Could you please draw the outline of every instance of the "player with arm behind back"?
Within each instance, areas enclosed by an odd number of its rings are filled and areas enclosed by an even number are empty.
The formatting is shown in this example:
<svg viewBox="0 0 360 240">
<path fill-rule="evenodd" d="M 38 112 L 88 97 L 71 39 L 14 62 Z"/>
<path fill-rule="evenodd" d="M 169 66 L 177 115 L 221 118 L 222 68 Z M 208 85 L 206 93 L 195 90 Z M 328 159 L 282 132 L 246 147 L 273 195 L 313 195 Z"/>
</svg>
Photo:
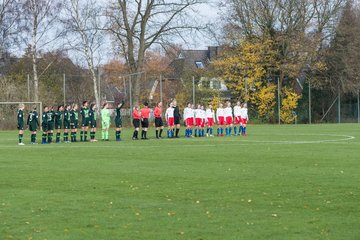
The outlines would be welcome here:
<svg viewBox="0 0 360 240">
<path fill-rule="evenodd" d="M 138 134 L 140 126 L 141 117 L 141 113 L 138 106 L 135 106 L 133 110 L 133 122 L 134 130 L 132 140 L 138 140 Z"/>
<path fill-rule="evenodd" d="M 87 133 L 89 126 L 90 119 L 89 118 L 89 103 L 88 101 L 84 101 L 81 108 L 80 113 L 82 117 L 82 122 L 80 136 L 80 141 L 87 141 Z"/>
<path fill-rule="evenodd" d="M 159 102 L 157 106 L 154 110 L 155 123 L 156 133 L 156 137 L 157 139 L 161 139 L 162 138 L 162 134 L 164 127 L 162 117 L 162 102 Z"/>
<path fill-rule="evenodd" d="M 247 103 L 243 103 L 241 111 L 241 132 L 242 136 L 246 136 L 247 135 L 246 133 L 247 123 L 249 120 L 248 114 Z"/>
<path fill-rule="evenodd" d="M 234 113 L 234 135 L 240 135 L 241 131 L 241 126 L 240 128 L 241 122 L 241 108 L 242 110 L 241 105 L 239 100 L 236 105 L 233 109 Z M 239 131 L 237 134 L 237 127 L 239 127 Z"/>
<path fill-rule="evenodd" d="M 56 143 L 60 143 L 61 133 L 63 118 L 64 106 L 60 105 L 55 113 L 55 121 L 56 137 Z"/>
<path fill-rule="evenodd" d="M 149 126 L 149 116 L 151 111 L 150 110 L 148 107 L 148 103 L 146 102 L 145 101 L 144 106 L 140 111 L 141 111 L 141 120 L 142 134 L 141 139 L 143 140 L 147 140 L 147 133 Z"/>
<path fill-rule="evenodd" d="M 90 128 L 90 141 L 93 142 L 97 142 L 96 138 L 95 140 L 96 130 L 97 123 L 96 120 L 96 103 L 95 105 L 94 103 L 90 105 L 89 114 L 89 118 Z"/>
<path fill-rule="evenodd" d="M 78 120 L 78 104 L 73 104 L 70 113 L 70 118 L 71 136 L 71 142 L 77 142 L 77 138 Z"/>
<path fill-rule="evenodd" d="M 36 138 L 37 128 L 40 126 L 39 121 L 39 116 L 36 110 L 37 110 L 36 106 L 34 106 L 32 110 L 29 114 L 27 121 L 27 125 L 29 126 L 29 130 L 31 131 L 31 144 L 37 144 L 36 142 Z"/>
<path fill-rule="evenodd" d="M 17 113 L 17 128 L 19 132 L 18 133 L 18 145 L 26 145 L 23 143 L 24 127 L 24 113 L 25 105 L 23 104 L 19 104 L 18 110 Z"/>
</svg>

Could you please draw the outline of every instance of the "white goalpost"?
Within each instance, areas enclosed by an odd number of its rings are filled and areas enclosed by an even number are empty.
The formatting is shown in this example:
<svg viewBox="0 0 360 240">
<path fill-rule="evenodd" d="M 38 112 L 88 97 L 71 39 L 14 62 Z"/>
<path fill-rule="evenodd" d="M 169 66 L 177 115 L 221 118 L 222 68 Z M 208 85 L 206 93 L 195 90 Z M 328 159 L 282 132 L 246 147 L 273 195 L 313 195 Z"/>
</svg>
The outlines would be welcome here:
<svg viewBox="0 0 360 240">
<path fill-rule="evenodd" d="M 24 102 L 20 101 L 18 102 L 0 102 L 0 123 L 2 122 L 6 123 L 13 122 L 11 123 L 16 122 L 16 118 L 13 117 L 15 116 L 9 113 L 15 113 L 15 109 L 17 109 L 20 103 L 21 104 L 25 104 L 26 106 L 25 112 L 27 113 L 31 111 L 33 106 L 35 105 L 39 108 L 37 110 L 39 114 L 39 120 L 41 125 L 42 117 L 42 111 L 43 106 L 42 102 Z M 5 106 L 8 105 L 9 107 L 8 109 L 4 109 L 3 106 Z M 24 122 L 25 121 L 28 119 L 24 118 Z"/>
</svg>

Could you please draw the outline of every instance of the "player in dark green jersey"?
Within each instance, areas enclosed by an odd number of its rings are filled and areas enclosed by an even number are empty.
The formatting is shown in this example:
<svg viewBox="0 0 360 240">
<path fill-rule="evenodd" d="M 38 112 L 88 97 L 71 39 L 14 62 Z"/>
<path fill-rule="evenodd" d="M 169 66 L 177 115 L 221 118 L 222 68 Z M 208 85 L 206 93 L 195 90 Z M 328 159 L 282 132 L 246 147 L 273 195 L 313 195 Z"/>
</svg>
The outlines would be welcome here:
<svg viewBox="0 0 360 240">
<path fill-rule="evenodd" d="M 19 139 L 18 145 L 26 145 L 23 143 L 24 125 L 24 112 L 25 106 L 24 104 L 20 104 L 18 109 L 17 116 L 17 127 L 19 131 L 18 139 Z"/>
<path fill-rule="evenodd" d="M 64 142 L 66 143 L 70 143 L 68 137 L 69 133 L 69 129 L 71 129 L 70 122 L 71 122 L 70 117 L 71 106 L 70 105 L 66 105 L 64 111 L 64 118 L 63 122 L 64 130 Z"/>
<path fill-rule="evenodd" d="M 89 126 L 89 121 L 90 123 L 89 116 L 89 103 L 88 101 L 84 101 L 80 111 L 80 113 L 82 117 L 82 122 L 80 136 L 80 141 L 87 141 L 87 133 Z"/>
<path fill-rule="evenodd" d="M 63 116 L 64 106 L 60 105 L 55 113 L 55 121 L 56 137 L 56 143 L 60 143 L 61 133 L 62 124 L 63 120 Z"/>
<path fill-rule="evenodd" d="M 49 109 L 46 105 L 46 107 L 44 107 L 42 115 L 42 125 L 41 123 L 42 129 L 42 144 L 47 144 L 46 139 L 47 139 L 48 127 L 48 113 Z"/>
<path fill-rule="evenodd" d="M 116 130 L 116 141 L 121 141 L 121 136 L 120 138 L 121 134 L 122 126 L 121 107 L 122 108 L 124 104 L 124 101 L 123 101 L 117 105 L 116 110 L 115 122 Z"/>
<path fill-rule="evenodd" d="M 49 106 L 49 111 L 47 113 L 48 129 L 47 137 L 48 139 L 48 143 L 50 144 L 52 143 L 53 133 L 55 121 L 55 115 L 54 108 L 53 106 Z"/>
<path fill-rule="evenodd" d="M 96 121 L 96 104 L 92 104 L 90 105 L 89 116 L 90 126 L 91 130 L 90 134 L 91 140 L 89 141 L 93 142 L 96 142 L 97 140 L 95 139 L 96 131 L 97 122 Z"/>
<path fill-rule="evenodd" d="M 38 114 L 36 110 L 37 110 L 36 106 L 34 106 L 32 110 L 29 114 L 27 121 L 27 125 L 29 126 L 29 130 L 31 131 L 31 144 L 37 144 L 36 141 L 36 137 L 37 129 L 39 125 L 39 118 Z"/>
<path fill-rule="evenodd" d="M 72 110 L 70 112 L 70 117 L 71 135 L 71 142 L 75 142 L 77 141 L 76 139 L 77 135 L 76 137 L 78 126 L 78 104 L 73 104 L 72 106 Z"/>
</svg>

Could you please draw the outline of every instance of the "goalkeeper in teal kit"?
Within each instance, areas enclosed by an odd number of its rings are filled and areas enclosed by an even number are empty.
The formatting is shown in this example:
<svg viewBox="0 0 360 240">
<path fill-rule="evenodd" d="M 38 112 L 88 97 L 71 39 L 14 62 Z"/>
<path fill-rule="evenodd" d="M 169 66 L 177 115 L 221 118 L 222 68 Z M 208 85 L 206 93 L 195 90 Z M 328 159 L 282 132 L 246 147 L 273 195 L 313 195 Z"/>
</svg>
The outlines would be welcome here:
<svg viewBox="0 0 360 240">
<path fill-rule="evenodd" d="M 106 103 L 102 105 L 104 106 L 103 107 L 101 111 L 101 115 L 102 129 L 102 140 L 105 141 L 109 141 L 109 134 L 110 120 L 110 109 L 108 109 L 109 105 Z"/>
</svg>

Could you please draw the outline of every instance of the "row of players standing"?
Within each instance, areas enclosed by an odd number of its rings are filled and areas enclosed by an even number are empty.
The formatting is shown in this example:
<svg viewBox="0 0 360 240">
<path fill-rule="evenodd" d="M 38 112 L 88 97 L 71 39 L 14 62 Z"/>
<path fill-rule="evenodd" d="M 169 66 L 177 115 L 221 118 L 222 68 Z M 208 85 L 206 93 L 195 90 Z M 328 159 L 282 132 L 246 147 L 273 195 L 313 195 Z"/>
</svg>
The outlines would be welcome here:
<svg viewBox="0 0 360 240">
<path fill-rule="evenodd" d="M 56 143 L 60 143 L 61 131 L 64 128 L 63 139 L 64 143 L 77 142 L 77 135 L 79 127 L 79 108 L 78 104 L 73 104 L 71 105 L 59 105 L 56 111 L 52 106 L 47 106 L 43 109 L 41 126 L 42 134 L 42 144 L 52 143 L 53 139 L 54 129 L 56 132 Z M 87 141 L 88 133 L 90 129 L 90 141 L 94 142 L 98 141 L 95 138 L 97 126 L 96 104 L 91 104 L 87 101 L 84 101 L 80 109 L 81 121 L 80 141 Z M 31 134 L 31 143 L 36 145 L 36 139 L 37 131 L 40 126 L 39 117 L 36 106 L 34 106 L 30 112 L 27 119 L 27 124 Z M 111 118 L 111 111 L 108 103 L 104 103 L 101 110 L 102 140 L 109 141 L 109 130 Z M 24 129 L 25 128 L 24 113 L 25 105 L 20 103 L 18 111 L 17 119 L 19 134 L 19 145 L 24 145 L 23 141 Z M 116 141 L 121 141 L 120 135 L 122 126 L 121 110 L 123 103 L 118 104 L 115 110 Z M 70 141 L 69 138 L 69 133 L 70 135 Z"/>
<path fill-rule="evenodd" d="M 190 102 L 184 110 L 184 122 L 186 126 L 185 137 L 201 137 L 205 136 L 204 129 L 207 125 L 207 136 L 212 136 L 214 123 L 217 122 L 217 136 L 224 136 L 224 127 L 227 136 L 232 135 L 232 129 L 234 129 L 234 135 L 246 135 L 246 125 L 248 118 L 246 104 L 240 104 L 239 101 L 233 110 L 229 101 L 225 109 L 220 103 L 215 113 L 211 104 L 205 109 L 200 104 L 196 110 Z M 76 142 L 79 125 L 79 112 L 77 103 L 70 105 L 60 105 L 55 112 L 54 107 L 44 107 L 42 117 L 41 130 L 42 128 L 42 144 L 52 143 L 53 139 L 54 129 L 56 132 L 56 143 L 60 143 L 61 133 L 61 129 L 64 129 L 63 139 L 65 143 Z M 96 110 L 97 106 L 94 104 L 89 105 L 89 101 L 84 101 L 80 109 L 81 121 L 80 141 L 87 141 L 88 130 L 90 129 L 90 141 L 95 142 L 96 129 L 97 123 Z M 151 112 L 146 102 L 143 108 L 135 107 L 133 113 L 133 124 L 135 129 L 133 135 L 133 140 L 137 140 L 140 127 L 142 128 L 141 139 L 147 139 L 147 133 L 149 126 L 149 116 Z M 169 105 L 165 113 L 168 129 L 168 138 L 179 137 L 181 115 L 175 99 Z M 102 105 L 101 114 L 102 140 L 109 141 L 109 130 L 111 118 L 111 114 L 108 103 Z M 39 124 L 39 117 L 35 106 L 28 115 L 27 124 L 31 133 L 31 143 L 36 144 L 36 135 Z M 162 138 L 162 134 L 164 127 L 162 119 L 162 103 L 160 102 L 154 110 L 156 133 L 156 138 Z M 117 141 L 121 141 L 120 137 L 122 128 L 121 109 L 124 103 L 117 104 L 115 111 L 115 125 L 116 129 L 115 136 Z M 18 114 L 19 144 L 23 146 L 24 120 L 24 105 L 20 103 Z M 239 133 L 236 132 L 239 125 Z M 192 133 L 195 126 L 195 134 Z M 71 140 L 69 142 L 69 133 Z"/>
<path fill-rule="evenodd" d="M 234 135 L 241 135 L 246 136 L 246 127 L 248 120 L 248 112 L 246 103 L 241 104 L 239 101 L 233 109 L 230 102 L 227 102 L 225 109 L 221 102 L 217 108 L 216 115 L 212 105 L 208 105 L 206 109 L 202 105 L 198 105 L 197 110 L 190 102 L 184 109 L 183 117 L 186 128 L 185 133 L 186 137 L 205 137 L 205 124 L 206 126 L 206 136 L 213 136 L 213 128 L 215 123 L 217 123 L 217 136 L 224 136 L 224 130 L 225 128 L 226 137 L 232 135 L 232 130 L 234 130 Z M 175 99 L 168 106 L 165 113 L 165 117 L 168 128 L 167 134 L 168 138 L 179 138 L 181 115 Z M 133 112 L 133 124 L 134 128 L 133 136 L 133 140 L 137 140 L 140 127 L 142 127 L 142 134 L 141 139 L 147 139 L 147 133 L 149 126 L 149 122 L 148 117 L 150 113 L 150 110 L 145 102 L 145 107 L 141 109 L 136 106 Z M 162 138 L 162 133 L 164 126 L 162 119 L 162 104 L 160 101 L 154 111 L 156 134 L 156 138 Z"/>
</svg>

